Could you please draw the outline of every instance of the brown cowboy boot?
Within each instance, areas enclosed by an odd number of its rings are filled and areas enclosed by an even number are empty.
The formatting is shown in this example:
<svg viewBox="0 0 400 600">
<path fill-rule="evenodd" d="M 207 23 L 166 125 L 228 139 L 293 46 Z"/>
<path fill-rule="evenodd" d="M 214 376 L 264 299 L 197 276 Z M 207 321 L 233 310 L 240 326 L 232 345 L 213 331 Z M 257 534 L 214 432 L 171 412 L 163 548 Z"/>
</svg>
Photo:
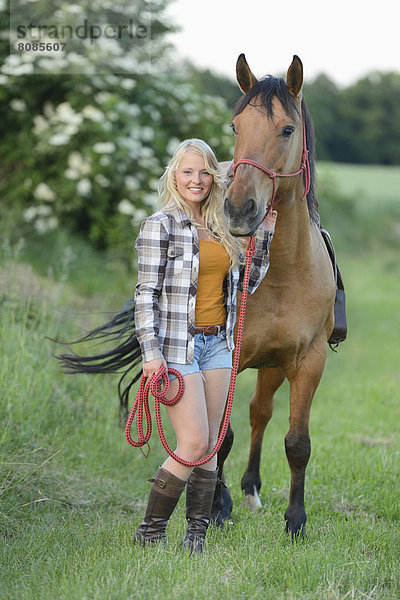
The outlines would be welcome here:
<svg viewBox="0 0 400 600">
<path fill-rule="evenodd" d="M 144 546 L 159 541 L 165 541 L 166 537 L 165 533 L 168 521 L 187 482 L 178 478 L 168 471 L 160 467 L 157 472 L 155 478 L 148 481 L 153 482 L 144 519 L 137 530 L 134 539 L 134 543 L 139 543 Z"/>
<path fill-rule="evenodd" d="M 184 538 L 184 544 L 188 549 L 190 554 L 196 553 L 200 554 L 203 550 L 206 534 L 210 521 L 210 517 L 217 478 L 218 469 L 212 472 L 195 466 L 188 480 L 186 495 L 186 518 L 188 522 L 187 532 Z"/>
</svg>

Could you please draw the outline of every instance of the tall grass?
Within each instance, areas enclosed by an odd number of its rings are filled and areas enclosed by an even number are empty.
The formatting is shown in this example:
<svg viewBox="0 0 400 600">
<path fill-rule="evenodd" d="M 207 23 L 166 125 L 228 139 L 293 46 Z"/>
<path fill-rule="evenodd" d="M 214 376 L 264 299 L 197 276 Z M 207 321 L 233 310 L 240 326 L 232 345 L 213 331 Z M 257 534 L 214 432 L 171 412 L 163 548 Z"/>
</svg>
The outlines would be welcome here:
<svg viewBox="0 0 400 600">
<path fill-rule="evenodd" d="M 142 549 L 132 545 L 132 537 L 142 515 L 150 486 L 147 482 L 165 456 L 154 433 L 148 459 L 126 444 L 119 422 L 115 376 L 64 376 L 52 355 L 56 348 L 45 336 L 68 338 L 104 318 L 101 313 L 111 300 L 97 294 L 91 282 L 77 284 L 67 266 L 45 277 L 7 253 L 0 262 L 0 275 L 2 283 L 0 341 L 3 350 L 0 365 L 0 564 L 0 598 L 6 600 L 71 600 L 220 598 L 289 599 L 400 599 L 399 460 L 399 383 L 398 348 L 400 283 L 396 255 L 389 244 L 383 254 L 339 251 L 348 299 L 349 339 L 341 346 L 338 354 L 329 353 L 326 370 L 313 404 L 311 419 L 312 454 L 307 472 L 306 505 L 308 516 L 308 540 L 294 545 L 284 535 L 283 515 L 288 501 L 289 472 L 282 442 L 288 427 L 288 384 L 277 393 L 274 414 L 266 433 L 262 458 L 262 509 L 254 516 L 244 506 L 239 483 L 246 465 L 249 445 L 248 404 L 254 388 L 255 370 L 240 374 L 233 412 L 234 448 L 227 462 L 227 479 L 234 501 L 234 525 L 210 530 L 207 550 L 202 556 L 189 558 L 180 545 L 184 529 L 184 500 L 180 501 L 168 528 L 168 548 Z M 111 301 L 118 305 L 126 296 L 126 289 L 117 287 L 118 274 Z M 92 269 L 97 269 L 110 279 L 102 258 L 91 257 Z M 165 419 L 167 434 L 171 440 L 171 431 Z M 81 267 L 86 267 L 83 253 Z"/>
</svg>

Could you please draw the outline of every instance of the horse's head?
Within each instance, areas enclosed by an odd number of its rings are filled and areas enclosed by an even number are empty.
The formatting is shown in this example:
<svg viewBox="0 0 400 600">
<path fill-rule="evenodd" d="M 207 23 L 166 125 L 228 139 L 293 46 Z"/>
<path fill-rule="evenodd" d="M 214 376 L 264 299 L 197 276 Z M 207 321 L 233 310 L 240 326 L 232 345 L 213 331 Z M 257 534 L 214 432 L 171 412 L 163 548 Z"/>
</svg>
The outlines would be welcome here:
<svg viewBox="0 0 400 600">
<path fill-rule="evenodd" d="M 253 234 L 264 216 L 268 203 L 279 198 L 295 186 L 303 186 L 303 178 L 299 172 L 297 176 L 290 177 L 297 172 L 302 162 L 303 144 L 302 96 L 303 70 L 301 60 L 295 55 L 287 73 L 286 80 L 269 76 L 259 81 L 255 78 L 246 61 L 245 57 L 242 53 L 238 59 L 236 68 L 238 83 L 245 95 L 239 101 L 235 109 L 232 124 L 235 135 L 235 143 L 233 173 L 234 179 L 227 191 L 224 208 L 232 235 L 245 236 Z M 239 162 L 245 159 L 250 162 Z"/>
</svg>

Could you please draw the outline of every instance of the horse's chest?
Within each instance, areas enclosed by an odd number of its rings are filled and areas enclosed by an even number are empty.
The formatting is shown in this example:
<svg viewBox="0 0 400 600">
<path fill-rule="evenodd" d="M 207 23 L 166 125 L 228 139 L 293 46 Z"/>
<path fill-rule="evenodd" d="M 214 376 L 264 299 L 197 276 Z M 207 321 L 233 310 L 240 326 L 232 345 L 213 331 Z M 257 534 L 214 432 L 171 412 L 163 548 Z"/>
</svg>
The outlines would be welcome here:
<svg viewBox="0 0 400 600">
<path fill-rule="evenodd" d="M 277 292 L 270 289 L 270 293 L 255 294 L 249 298 L 246 313 L 241 361 L 243 368 L 264 366 L 273 367 L 286 367 L 290 364 L 297 364 L 315 337 L 317 332 L 321 330 L 327 317 L 327 306 L 309 290 L 299 294 L 294 286 L 284 289 Z"/>
</svg>

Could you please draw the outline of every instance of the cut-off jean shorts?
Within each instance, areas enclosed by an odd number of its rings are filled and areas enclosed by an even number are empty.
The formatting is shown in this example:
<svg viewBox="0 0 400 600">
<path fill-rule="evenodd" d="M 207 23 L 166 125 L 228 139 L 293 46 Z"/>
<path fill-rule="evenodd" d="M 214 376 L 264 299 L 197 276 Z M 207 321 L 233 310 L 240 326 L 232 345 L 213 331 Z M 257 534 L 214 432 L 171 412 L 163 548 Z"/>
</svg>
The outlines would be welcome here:
<svg viewBox="0 0 400 600">
<path fill-rule="evenodd" d="M 219 334 L 206 336 L 202 333 L 195 334 L 194 339 L 194 361 L 190 364 L 167 363 L 168 368 L 173 368 L 180 372 L 183 376 L 195 373 L 201 373 L 202 371 L 214 369 L 232 369 L 232 353 L 228 348 L 226 340 L 226 332 L 222 330 Z M 169 374 L 170 381 L 176 378 L 174 374 Z"/>
</svg>

